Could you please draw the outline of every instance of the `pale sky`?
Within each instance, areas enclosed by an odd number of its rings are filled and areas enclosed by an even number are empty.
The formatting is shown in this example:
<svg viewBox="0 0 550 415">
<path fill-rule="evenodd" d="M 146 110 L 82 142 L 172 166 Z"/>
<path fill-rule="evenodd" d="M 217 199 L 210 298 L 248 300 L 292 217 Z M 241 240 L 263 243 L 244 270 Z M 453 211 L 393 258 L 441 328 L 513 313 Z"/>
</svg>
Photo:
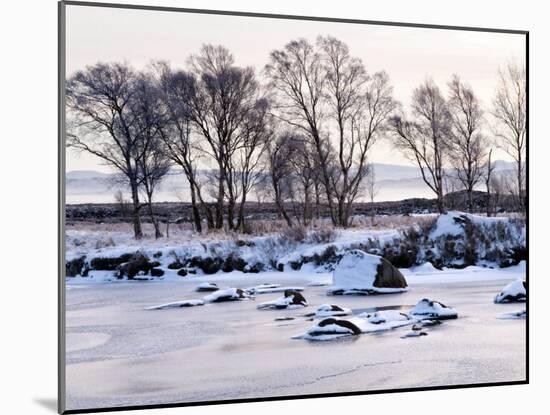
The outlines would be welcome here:
<svg viewBox="0 0 550 415">
<path fill-rule="evenodd" d="M 272 50 L 281 48 L 290 40 L 302 37 L 314 42 L 318 35 L 332 35 L 345 42 L 349 47 L 351 54 L 362 59 L 368 72 L 387 71 L 394 89 L 394 96 L 404 104 L 407 109 L 413 89 L 430 76 L 445 92 L 446 84 L 455 72 L 472 86 L 486 108 L 490 106 L 497 82 L 498 69 L 510 61 L 525 62 L 525 35 L 371 25 L 198 14 L 79 6 L 68 4 L 66 15 L 66 68 L 68 77 L 77 70 L 100 61 L 126 61 L 139 70 L 154 60 L 167 60 L 174 67 L 185 68 L 188 56 L 199 51 L 201 45 L 206 43 L 224 45 L 234 54 L 236 65 L 251 66 L 261 72 Z M 369 161 L 378 163 L 411 164 L 386 142 L 380 142 L 373 148 Z M 95 170 L 109 172 L 108 168 L 99 164 L 93 156 L 73 154 L 70 150 L 67 154 L 67 170 Z M 501 151 L 497 158 L 507 159 Z"/>
</svg>

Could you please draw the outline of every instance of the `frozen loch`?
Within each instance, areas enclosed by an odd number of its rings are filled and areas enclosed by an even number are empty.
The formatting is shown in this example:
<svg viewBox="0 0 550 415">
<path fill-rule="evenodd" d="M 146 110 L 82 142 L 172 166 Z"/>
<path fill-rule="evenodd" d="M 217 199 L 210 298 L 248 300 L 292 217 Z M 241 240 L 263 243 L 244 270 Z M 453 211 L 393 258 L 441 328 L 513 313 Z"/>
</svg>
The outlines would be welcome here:
<svg viewBox="0 0 550 415">
<path fill-rule="evenodd" d="M 251 275 L 237 272 L 187 278 L 180 281 L 132 281 L 116 283 L 67 284 L 67 367 L 68 401 L 72 408 L 102 407 L 122 405 L 127 403 L 150 404 L 333 392 L 355 391 L 520 380 L 525 379 L 525 320 L 519 318 L 517 303 L 495 304 L 493 300 L 503 287 L 524 275 L 524 267 L 520 265 L 505 269 L 466 268 L 461 270 L 425 271 L 402 270 L 408 285 L 407 291 L 394 294 L 327 296 L 327 287 L 310 283 L 331 279 L 331 273 L 283 272 L 268 272 Z M 458 318 L 414 331 L 412 321 L 405 317 L 416 307 L 418 312 L 430 311 L 425 304 L 418 305 L 423 298 L 436 300 L 458 312 Z M 342 333 L 341 339 L 329 341 L 310 341 L 291 338 L 311 329 L 327 318 L 350 320 L 364 333 L 348 336 L 350 330 L 333 323 L 331 328 Z M 266 281 L 276 282 L 284 286 L 306 287 L 302 293 L 309 307 L 287 307 L 292 301 L 279 292 L 266 293 L 253 299 L 246 292 L 222 288 L 260 286 Z M 195 290 L 199 287 L 214 289 L 213 283 L 222 289 L 206 293 L 206 300 Z M 270 301 L 274 306 L 258 311 L 257 305 Z M 156 305 L 164 305 L 161 310 L 145 310 Z M 235 301 L 218 302 L 221 297 Z"/>
</svg>

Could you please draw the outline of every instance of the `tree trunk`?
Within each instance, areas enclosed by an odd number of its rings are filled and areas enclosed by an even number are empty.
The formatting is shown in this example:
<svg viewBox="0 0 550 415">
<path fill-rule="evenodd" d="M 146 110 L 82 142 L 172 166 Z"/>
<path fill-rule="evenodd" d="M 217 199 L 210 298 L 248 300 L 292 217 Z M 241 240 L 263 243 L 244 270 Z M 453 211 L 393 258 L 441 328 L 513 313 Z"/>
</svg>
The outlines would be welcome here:
<svg viewBox="0 0 550 415">
<path fill-rule="evenodd" d="M 221 166 L 219 170 L 218 186 L 218 190 L 216 210 L 215 227 L 217 229 L 222 229 L 223 225 L 223 218 L 224 196 L 224 180 L 223 169 Z"/>
<path fill-rule="evenodd" d="M 521 152 L 522 151 L 518 152 L 517 167 L 517 173 L 518 189 L 519 207 L 520 211 L 524 211 L 523 185 L 522 168 L 522 157 Z"/>
<path fill-rule="evenodd" d="M 157 219 L 155 215 L 154 214 L 152 202 L 151 198 L 150 197 L 147 203 L 150 217 L 155 230 L 155 238 L 158 239 L 162 237 L 163 235 L 160 229 L 160 227 Z"/>
<path fill-rule="evenodd" d="M 242 196 L 238 211 L 238 216 L 236 229 L 239 229 L 244 232 L 244 228 L 245 220 L 244 214 L 246 199 L 245 193 L 243 191 L 243 196 Z"/>
<path fill-rule="evenodd" d="M 140 212 L 140 204 L 138 191 L 138 187 L 136 182 L 132 180 L 130 184 L 131 186 L 132 205 L 133 205 L 132 215 L 134 232 L 134 237 L 138 240 L 143 238 L 143 234 L 141 225 Z"/>
<path fill-rule="evenodd" d="M 442 214 L 446 213 L 445 211 L 445 207 L 443 191 L 440 184 L 438 187 L 437 202 L 437 208 L 439 213 Z"/>
<path fill-rule="evenodd" d="M 196 195 L 195 188 L 193 184 L 191 184 L 190 188 L 191 194 L 192 212 L 193 216 L 193 220 L 196 232 L 201 233 L 202 231 L 202 226 L 200 212 L 197 205 Z"/>
</svg>

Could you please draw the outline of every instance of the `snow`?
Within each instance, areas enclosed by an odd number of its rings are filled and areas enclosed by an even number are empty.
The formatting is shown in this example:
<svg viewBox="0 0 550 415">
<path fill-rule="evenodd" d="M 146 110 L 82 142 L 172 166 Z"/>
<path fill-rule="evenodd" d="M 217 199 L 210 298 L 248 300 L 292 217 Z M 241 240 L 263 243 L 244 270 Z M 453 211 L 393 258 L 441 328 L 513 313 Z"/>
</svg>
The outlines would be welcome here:
<svg viewBox="0 0 550 415">
<path fill-rule="evenodd" d="M 384 310 L 371 313 L 362 313 L 357 316 L 367 320 L 370 324 L 374 324 L 376 325 L 389 322 L 396 321 L 407 321 L 411 319 L 405 314 L 394 310 Z"/>
<path fill-rule="evenodd" d="M 317 341 L 322 341 L 338 339 L 338 338 L 357 335 L 360 329 L 349 320 L 341 320 L 330 318 L 321 321 L 316 325 L 307 330 L 307 332 L 291 337 L 294 339 L 303 339 Z M 348 326 L 341 325 L 347 321 Z"/>
<path fill-rule="evenodd" d="M 260 284 L 259 286 L 251 287 L 245 289 L 245 291 L 253 295 L 284 292 L 288 290 L 296 291 L 300 292 L 304 290 L 304 287 L 298 286 L 282 286 L 282 284 Z"/>
<path fill-rule="evenodd" d="M 378 267 L 381 262 L 381 257 L 368 254 L 359 250 L 352 250 L 342 257 L 333 275 L 334 288 L 342 288 L 365 289 L 363 290 L 373 289 Z"/>
<path fill-rule="evenodd" d="M 206 303 L 226 301 L 238 301 L 250 298 L 250 296 L 244 291 L 237 288 L 229 288 L 227 289 L 222 289 L 218 290 L 207 296 L 203 297 L 203 301 Z"/>
<path fill-rule="evenodd" d="M 197 286 L 196 291 L 215 291 L 219 290 L 219 286 L 217 284 L 209 282 L 204 282 L 202 283 L 201 283 Z"/>
<path fill-rule="evenodd" d="M 317 308 L 314 314 L 315 317 L 325 317 L 342 316 L 351 315 L 353 311 L 347 308 L 334 305 L 327 304 L 323 304 Z"/>
<path fill-rule="evenodd" d="M 364 312 L 352 317 L 344 319 L 333 319 L 330 324 L 326 324 L 328 319 L 323 320 L 310 328 L 305 332 L 291 337 L 294 339 L 301 339 L 317 341 L 326 341 L 359 334 L 347 327 L 343 327 L 342 324 L 350 325 L 358 329 L 361 334 L 367 334 L 383 332 L 411 325 L 414 325 L 410 333 L 405 334 L 403 337 L 413 337 L 422 336 L 428 333 L 423 331 L 423 327 L 434 326 L 438 324 L 433 320 L 427 320 L 427 324 L 421 324 L 427 319 L 452 319 L 457 317 L 456 311 L 450 308 L 444 306 L 439 302 L 423 299 L 407 313 L 400 312 L 396 310 L 381 310 L 373 312 Z M 323 305 L 327 307 L 331 306 Z"/>
<path fill-rule="evenodd" d="M 485 281 L 496 281 L 504 279 L 512 279 L 518 276 L 525 276 L 526 265 L 524 260 L 517 265 L 509 267 L 504 269 L 483 267 L 479 266 L 471 266 L 460 269 L 444 268 L 441 270 L 433 269 L 433 271 L 427 271 L 425 265 L 408 269 L 399 269 L 405 277 L 409 286 L 413 286 L 417 284 L 436 283 L 447 283 Z"/>
<path fill-rule="evenodd" d="M 404 288 L 397 288 L 375 287 L 374 284 L 376 278 L 378 266 L 381 264 L 382 258 L 378 256 L 369 254 L 357 249 L 348 252 L 344 255 L 338 264 L 333 274 L 333 286 L 328 290 L 328 294 L 351 294 L 390 293 L 394 293 L 406 291 Z"/>
<path fill-rule="evenodd" d="M 495 303 L 516 302 L 524 302 L 526 299 L 526 290 L 524 285 L 524 281 L 520 278 L 512 282 L 505 286 L 503 290 L 495 297 L 494 301 Z"/>
<path fill-rule="evenodd" d="M 309 321 L 303 315 L 336 297 L 326 297 L 326 287 L 306 287 L 309 280 L 330 278 L 330 273 L 268 272 L 257 274 L 234 273 L 191 276 L 174 281 L 92 283 L 85 288 L 67 291 L 67 338 L 81 332 L 107 333 L 111 337 L 104 345 L 67 354 L 67 374 L 73 380 L 68 387 L 68 399 L 72 408 L 106 407 L 124 405 L 127 400 L 143 405 L 171 402 L 242 398 L 243 391 L 249 391 L 245 397 L 284 396 L 290 394 L 333 393 L 336 383 L 341 390 L 371 390 L 440 385 L 443 379 L 452 379 L 452 384 L 507 381 L 525 379 L 525 320 L 498 320 L 497 314 L 518 309 L 524 306 L 492 304 L 493 296 L 509 282 L 521 276 L 521 267 L 485 271 L 491 275 L 487 280 L 483 272 L 473 273 L 469 270 L 453 270 L 456 283 L 446 283 L 443 271 L 438 271 L 432 282 L 414 284 L 408 292 L 396 296 L 339 297 L 337 304 L 360 313 L 366 309 L 389 311 L 386 307 L 399 306 L 398 310 L 405 313 L 423 297 L 433 298 L 453 307 L 460 313 L 459 319 L 445 321 L 441 326 L 427 327 L 428 337 L 400 339 L 413 324 L 377 333 L 342 337 L 332 343 L 291 340 L 292 335 L 305 332 L 319 320 Z M 200 298 L 195 289 L 200 282 L 215 282 L 222 288 L 255 286 L 265 282 L 304 286 L 310 310 L 256 311 L 256 302 L 217 303 L 185 309 L 168 309 L 161 311 L 145 311 L 146 307 L 171 301 Z M 142 387 L 144 380 L 163 389 Z M 295 317 L 288 321 L 273 321 L 278 317 Z M 469 283 L 460 283 L 461 272 Z M 258 377 L 258 366 L 267 375 Z M 267 294 L 268 301 L 281 295 Z M 116 355 L 116 359 L 103 359 L 107 355 Z M 216 376 L 212 377 L 212 368 L 216 368 Z"/>
<path fill-rule="evenodd" d="M 304 333 L 293 336 L 292 339 L 301 339 L 319 341 L 333 340 L 338 338 L 360 334 L 376 333 L 390 330 L 412 324 L 416 321 L 409 318 L 405 315 L 390 310 L 386 310 L 370 314 L 361 314 L 354 317 L 343 319 L 326 319 L 313 326 Z M 359 332 L 355 333 L 352 329 L 342 326 L 343 322 L 356 328 Z M 326 321 L 336 321 L 331 324 L 326 324 Z"/>
<path fill-rule="evenodd" d="M 308 305 L 307 301 L 299 293 L 291 292 L 287 296 L 281 297 L 275 300 L 271 301 L 264 302 L 257 305 L 257 308 L 261 310 L 264 309 L 294 309 L 298 308 L 307 307 Z"/>
<path fill-rule="evenodd" d="M 436 319 L 453 319 L 458 317 L 458 313 L 453 309 L 437 301 L 435 301 L 425 298 L 418 302 L 416 306 L 409 311 L 409 315 L 419 318 Z"/>
<path fill-rule="evenodd" d="M 500 222 L 508 222 L 510 218 L 504 217 L 485 217 L 457 211 L 450 211 L 445 214 L 440 215 L 437 220 L 435 227 L 430 233 L 430 237 L 433 239 L 443 236 L 460 236 L 464 235 L 464 229 L 461 224 L 466 220 L 469 220 L 477 225 L 484 226 Z"/>
<path fill-rule="evenodd" d="M 385 243 L 390 243 L 401 236 L 399 230 L 394 229 L 378 230 L 366 230 L 346 229 L 339 232 L 334 242 L 319 244 L 303 243 L 296 247 L 290 252 L 278 260 L 278 264 L 283 265 L 287 271 L 287 264 L 294 262 L 303 263 L 305 258 L 310 258 L 316 255 L 321 255 L 329 248 L 334 248 L 336 254 L 342 254 L 359 244 L 374 240 L 378 241 L 382 245 Z M 301 267 L 315 268 L 313 264 L 305 264 Z"/>
<path fill-rule="evenodd" d="M 423 264 L 416 266 L 410 268 L 410 272 L 417 274 L 429 274 L 438 271 L 438 269 L 434 267 L 432 263 L 428 262 L 423 263 Z M 400 271 L 403 273 L 403 270 Z"/>
</svg>

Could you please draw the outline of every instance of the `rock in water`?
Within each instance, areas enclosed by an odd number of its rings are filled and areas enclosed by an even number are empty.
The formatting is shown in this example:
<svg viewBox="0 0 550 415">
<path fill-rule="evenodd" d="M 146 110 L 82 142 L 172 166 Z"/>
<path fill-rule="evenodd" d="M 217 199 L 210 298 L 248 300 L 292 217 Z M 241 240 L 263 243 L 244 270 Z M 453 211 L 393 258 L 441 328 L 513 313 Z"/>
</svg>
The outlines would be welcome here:
<svg viewBox="0 0 550 415">
<path fill-rule="evenodd" d="M 361 329 L 355 325 L 355 324 L 348 320 L 332 318 L 326 318 L 308 330 L 302 337 L 303 338 L 311 340 L 330 340 L 328 339 L 348 336 L 355 336 L 361 334 Z"/>
<path fill-rule="evenodd" d="M 421 319 L 437 320 L 454 319 L 458 318 L 458 313 L 453 309 L 437 301 L 430 300 L 425 298 L 418 302 L 416 306 L 409 311 L 409 315 L 416 318 Z"/>
<path fill-rule="evenodd" d="M 292 308 L 307 307 L 308 303 L 301 293 L 294 290 L 285 290 L 284 296 L 279 298 L 275 300 L 262 303 L 257 306 L 258 309 L 283 309 Z"/>
<path fill-rule="evenodd" d="M 527 283 L 521 279 L 519 279 L 510 283 L 495 297 L 494 302 L 497 303 L 523 302 L 527 301 L 526 300 L 526 293 Z"/>
<path fill-rule="evenodd" d="M 375 294 L 396 293 L 406 291 L 407 287 L 407 283 L 402 273 L 388 261 L 379 256 L 368 254 L 360 250 L 353 250 L 346 253 L 339 262 L 333 274 L 333 287 L 326 292 L 329 294 L 336 295 L 349 294 L 364 295 Z"/>
<path fill-rule="evenodd" d="M 205 303 L 221 302 L 232 301 L 238 301 L 248 299 L 252 297 L 243 290 L 239 288 L 227 288 L 229 289 L 218 290 L 209 295 L 202 297 Z"/>
<path fill-rule="evenodd" d="M 337 305 L 330 304 L 324 304 L 319 306 L 314 314 L 317 317 L 329 317 L 342 316 L 351 315 L 352 313 L 351 309 L 341 307 Z"/>
<path fill-rule="evenodd" d="M 212 292 L 217 291 L 219 290 L 219 286 L 217 284 L 208 282 L 204 282 L 204 283 L 199 284 L 196 289 L 196 291 L 201 292 Z"/>
</svg>

